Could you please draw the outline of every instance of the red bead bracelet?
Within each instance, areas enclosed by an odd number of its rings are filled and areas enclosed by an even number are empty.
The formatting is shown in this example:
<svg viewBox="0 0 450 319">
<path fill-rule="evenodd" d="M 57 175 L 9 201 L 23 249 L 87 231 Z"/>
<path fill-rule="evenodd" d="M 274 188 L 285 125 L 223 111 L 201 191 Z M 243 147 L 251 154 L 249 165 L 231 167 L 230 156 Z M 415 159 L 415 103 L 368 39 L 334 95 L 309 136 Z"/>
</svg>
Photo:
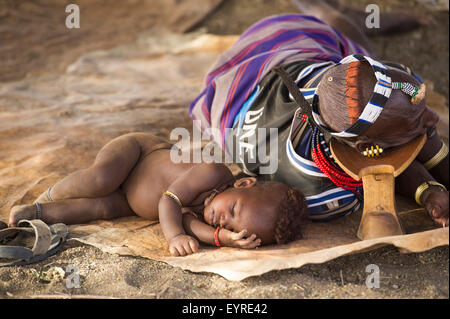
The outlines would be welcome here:
<svg viewBox="0 0 450 319">
<path fill-rule="evenodd" d="M 217 247 L 221 247 L 221 245 L 219 241 L 219 236 L 220 226 L 218 226 L 215 231 L 214 234 L 214 240 Z"/>
</svg>

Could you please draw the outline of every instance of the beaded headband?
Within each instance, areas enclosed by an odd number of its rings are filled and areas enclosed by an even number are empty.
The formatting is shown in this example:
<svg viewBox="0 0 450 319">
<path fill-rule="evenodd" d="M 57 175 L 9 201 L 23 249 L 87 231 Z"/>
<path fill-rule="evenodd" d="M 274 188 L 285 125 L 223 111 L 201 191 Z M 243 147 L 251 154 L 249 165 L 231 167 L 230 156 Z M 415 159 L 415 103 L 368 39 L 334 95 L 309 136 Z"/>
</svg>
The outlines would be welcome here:
<svg viewBox="0 0 450 319">
<path fill-rule="evenodd" d="M 342 59 L 338 64 L 348 64 L 352 62 L 368 62 L 372 68 L 377 81 L 374 87 L 374 91 L 372 96 L 357 120 L 351 126 L 345 130 L 340 132 L 328 132 L 333 136 L 341 137 L 345 138 L 358 136 L 368 129 L 378 118 L 390 96 L 393 89 L 399 89 L 412 97 L 411 102 L 415 104 L 419 103 L 423 98 L 425 94 L 425 85 L 423 84 L 418 88 L 409 83 L 403 82 L 392 82 L 390 77 L 387 72 L 387 67 L 381 63 L 367 56 L 357 54 L 350 55 Z M 327 128 L 320 115 L 319 108 L 319 97 L 316 92 L 313 97 L 312 108 L 312 114 L 316 123 L 323 127 Z"/>
</svg>

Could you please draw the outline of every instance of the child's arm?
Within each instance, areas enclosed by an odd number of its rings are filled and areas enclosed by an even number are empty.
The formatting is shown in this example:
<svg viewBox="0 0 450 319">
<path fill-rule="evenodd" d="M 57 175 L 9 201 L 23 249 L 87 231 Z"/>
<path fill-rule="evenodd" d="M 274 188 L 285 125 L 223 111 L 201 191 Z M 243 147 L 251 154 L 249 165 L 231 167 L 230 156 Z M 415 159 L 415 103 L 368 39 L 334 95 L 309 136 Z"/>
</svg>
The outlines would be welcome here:
<svg viewBox="0 0 450 319">
<path fill-rule="evenodd" d="M 187 235 L 182 225 L 181 207 L 174 200 L 164 194 L 160 200 L 158 205 L 159 219 L 165 237 L 169 244 L 169 251 L 174 256 L 181 256 L 197 252 L 198 248 L 198 242 L 193 238 Z"/>
<path fill-rule="evenodd" d="M 198 247 L 198 241 L 186 233 L 183 227 L 181 207 L 190 205 L 199 195 L 216 187 L 220 184 L 233 178 L 232 174 L 226 166 L 219 164 L 206 164 L 202 163 L 194 166 L 188 171 L 177 179 L 168 187 L 168 191 L 176 195 L 182 205 L 177 204 L 177 200 L 167 195 L 163 195 L 160 200 L 158 208 L 159 212 L 159 220 L 166 239 L 169 243 L 169 249 L 171 254 L 176 256 L 190 254 L 196 252 Z"/>
<path fill-rule="evenodd" d="M 261 240 L 257 238 L 255 234 L 253 234 L 249 237 L 245 237 L 248 231 L 244 230 L 238 233 L 228 230 L 224 228 L 221 228 L 218 234 L 218 239 L 221 246 L 241 248 L 251 249 L 257 247 L 261 244 Z M 183 214 L 183 224 L 186 231 L 189 234 L 196 237 L 196 238 L 205 243 L 211 245 L 216 245 L 215 241 L 214 236 L 216 229 L 195 217 L 189 214 Z"/>
</svg>

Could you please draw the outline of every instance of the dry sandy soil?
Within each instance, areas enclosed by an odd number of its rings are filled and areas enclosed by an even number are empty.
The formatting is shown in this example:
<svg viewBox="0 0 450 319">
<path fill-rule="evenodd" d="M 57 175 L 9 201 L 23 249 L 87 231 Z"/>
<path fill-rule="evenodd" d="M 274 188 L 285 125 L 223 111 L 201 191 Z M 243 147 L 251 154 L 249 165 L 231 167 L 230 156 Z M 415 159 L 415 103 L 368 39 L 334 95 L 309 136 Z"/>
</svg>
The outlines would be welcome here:
<svg viewBox="0 0 450 319">
<path fill-rule="evenodd" d="M 320 265 L 307 265 L 301 268 L 272 272 L 238 282 L 230 282 L 217 275 L 205 273 L 193 273 L 148 259 L 107 254 L 93 247 L 71 242 L 62 251 L 42 262 L 30 266 L 0 268 L 0 298 L 38 298 L 55 296 L 59 298 L 67 298 L 71 295 L 81 295 L 126 298 L 398 298 L 449 298 L 448 247 L 442 247 L 418 254 L 399 254 L 395 248 L 387 247 L 365 253 L 342 257 Z M 74 37 L 60 35 L 54 25 L 58 20 L 50 13 L 56 2 L 65 5 L 65 1 L 39 1 L 44 7 L 18 1 L 0 1 L 0 81 L 4 82 L 42 73 L 61 72 L 81 54 L 90 50 L 110 48 L 120 44 L 125 44 L 154 23 L 160 23 L 157 12 L 144 1 L 135 0 L 119 1 L 79 1 L 89 10 L 84 10 L 82 33 Z M 390 1 L 376 1 L 384 11 L 399 8 L 409 8 L 428 17 L 430 21 L 429 26 L 406 34 L 373 38 L 373 42 L 380 55 L 387 59 L 402 61 L 435 83 L 436 90 L 448 99 L 448 10 L 441 11 L 429 1 Z M 224 34 L 237 34 L 259 19 L 269 15 L 295 11 L 289 0 L 227 0 L 203 21 L 185 28 L 202 27 L 213 33 Z M 81 289 L 68 289 L 62 280 L 43 281 L 35 275 L 53 266 L 65 268 L 69 264 L 77 265 L 81 279 Z M 381 275 L 380 288 L 367 289 L 365 282 L 368 275 L 365 270 L 368 264 L 379 265 Z M 364 9 L 363 1 L 343 1 L 357 8 Z"/>
</svg>

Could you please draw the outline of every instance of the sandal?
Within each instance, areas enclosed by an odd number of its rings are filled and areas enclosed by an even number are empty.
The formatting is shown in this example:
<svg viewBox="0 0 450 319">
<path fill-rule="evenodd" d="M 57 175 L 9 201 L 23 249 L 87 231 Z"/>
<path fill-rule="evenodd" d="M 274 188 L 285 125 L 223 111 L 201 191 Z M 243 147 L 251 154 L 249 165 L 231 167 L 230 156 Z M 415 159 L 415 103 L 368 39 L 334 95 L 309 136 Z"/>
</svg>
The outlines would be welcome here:
<svg viewBox="0 0 450 319">
<path fill-rule="evenodd" d="M 36 219 L 34 220 L 22 220 L 18 222 L 18 227 L 13 227 L 2 229 L 0 228 L 0 259 L 14 259 L 9 262 L 0 263 L 0 267 L 6 266 L 25 265 L 41 261 L 54 254 L 61 249 L 69 234 L 68 227 L 64 224 L 60 223 L 49 226 L 41 220 Z M 35 238 L 32 248 L 24 247 L 30 245 L 30 238 Z M 3 245 L 6 241 L 10 245 Z"/>
</svg>

